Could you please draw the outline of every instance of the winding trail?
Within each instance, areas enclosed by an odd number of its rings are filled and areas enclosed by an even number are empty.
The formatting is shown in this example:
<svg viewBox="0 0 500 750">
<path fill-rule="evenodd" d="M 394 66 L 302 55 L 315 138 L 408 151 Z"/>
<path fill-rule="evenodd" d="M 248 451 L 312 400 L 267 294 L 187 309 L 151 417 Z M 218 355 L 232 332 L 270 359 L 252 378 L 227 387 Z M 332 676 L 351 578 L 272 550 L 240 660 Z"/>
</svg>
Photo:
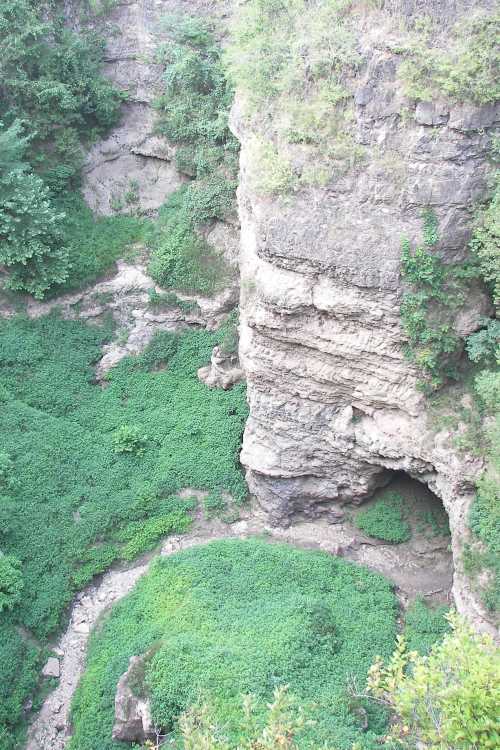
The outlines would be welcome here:
<svg viewBox="0 0 500 750">
<path fill-rule="evenodd" d="M 216 540 L 231 538 L 243 539 L 257 535 L 265 535 L 271 541 L 288 542 L 298 546 L 326 551 L 363 564 L 383 574 L 394 581 L 403 604 L 420 593 L 445 602 L 448 598 L 452 581 L 451 562 L 442 550 L 430 550 L 424 557 L 413 549 L 410 543 L 396 546 L 375 543 L 362 535 L 348 523 L 330 525 L 322 521 L 298 523 L 287 529 L 269 527 L 263 518 L 255 513 L 230 526 L 218 520 L 206 521 L 200 515 L 196 520 L 190 533 L 184 536 L 169 537 L 162 544 L 160 555 L 167 556 L 184 549 Z M 76 596 L 67 629 L 53 650 L 60 659 L 60 677 L 58 686 L 47 698 L 29 729 L 26 750 L 65 750 L 70 736 L 70 708 L 73 694 L 85 667 L 87 645 L 91 631 L 103 613 L 131 591 L 140 577 L 146 573 L 155 554 L 127 568 L 112 569 Z"/>
</svg>

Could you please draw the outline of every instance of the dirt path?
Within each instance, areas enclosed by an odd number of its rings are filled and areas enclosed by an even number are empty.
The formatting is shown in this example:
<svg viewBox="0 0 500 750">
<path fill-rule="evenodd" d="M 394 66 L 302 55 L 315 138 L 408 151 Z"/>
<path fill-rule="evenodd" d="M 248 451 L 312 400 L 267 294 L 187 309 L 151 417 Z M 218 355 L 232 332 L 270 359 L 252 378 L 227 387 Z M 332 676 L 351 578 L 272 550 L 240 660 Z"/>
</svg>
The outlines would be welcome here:
<svg viewBox="0 0 500 750">
<path fill-rule="evenodd" d="M 451 589 L 452 577 L 451 557 L 449 553 L 438 549 L 416 552 L 411 542 L 396 546 L 375 543 L 354 530 L 349 523 L 330 525 L 324 522 L 303 522 L 286 529 L 278 529 L 267 526 L 264 519 L 255 514 L 229 526 L 218 520 L 208 521 L 198 517 L 190 534 L 169 538 L 163 543 L 160 554 L 166 556 L 186 548 L 224 538 L 246 538 L 256 535 L 265 535 L 271 541 L 281 541 L 312 549 L 320 549 L 366 565 L 392 579 L 398 588 L 403 603 L 421 593 L 445 602 Z M 60 660 L 60 680 L 57 688 L 48 696 L 30 728 L 26 750 L 65 750 L 69 737 L 69 714 L 72 697 L 85 666 L 87 644 L 92 628 L 103 613 L 131 591 L 140 577 L 148 570 L 150 560 L 142 560 L 130 568 L 109 570 L 96 584 L 90 586 L 76 597 L 68 627 L 54 650 Z"/>
</svg>

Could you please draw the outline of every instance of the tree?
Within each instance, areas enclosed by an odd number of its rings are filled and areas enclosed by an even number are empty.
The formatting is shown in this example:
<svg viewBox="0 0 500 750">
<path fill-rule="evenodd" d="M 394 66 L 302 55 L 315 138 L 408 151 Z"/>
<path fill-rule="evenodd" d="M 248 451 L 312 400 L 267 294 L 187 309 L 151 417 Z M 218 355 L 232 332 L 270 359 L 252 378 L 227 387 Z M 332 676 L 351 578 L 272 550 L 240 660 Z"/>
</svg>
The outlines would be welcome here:
<svg viewBox="0 0 500 750">
<path fill-rule="evenodd" d="M 4 555 L 0 550 L 0 613 L 5 609 L 10 610 L 17 604 L 21 597 L 21 593 L 24 586 L 20 560 L 10 555 Z"/>
<path fill-rule="evenodd" d="M 69 270 L 69 251 L 64 245 L 62 226 L 64 214 L 57 212 L 53 206 L 49 189 L 23 159 L 29 139 L 22 135 L 22 122 L 16 121 L 6 129 L 0 122 L 0 262 L 8 273 L 7 285 L 12 289 L 26 291 L 41 299 L 47 290 L 55 283 L 62 283 L 67 279 Z"/>
</svg>

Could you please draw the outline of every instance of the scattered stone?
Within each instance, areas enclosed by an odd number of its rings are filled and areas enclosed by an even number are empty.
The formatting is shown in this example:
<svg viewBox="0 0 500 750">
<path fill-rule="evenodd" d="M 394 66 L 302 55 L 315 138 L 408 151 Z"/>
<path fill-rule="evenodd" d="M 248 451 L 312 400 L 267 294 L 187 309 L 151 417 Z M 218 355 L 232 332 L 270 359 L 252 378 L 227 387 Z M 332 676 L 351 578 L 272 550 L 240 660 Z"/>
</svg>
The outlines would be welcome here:
<svg viewBox="0 0 500 750">
<path fill-rule="evenodd" d="M 60 664 L 58 659 L 54 657 L 50 657 L 44 667 L 43 666 L 42 675 L 45 677 L 49 677 L 60 678 Z"/>
</svg>

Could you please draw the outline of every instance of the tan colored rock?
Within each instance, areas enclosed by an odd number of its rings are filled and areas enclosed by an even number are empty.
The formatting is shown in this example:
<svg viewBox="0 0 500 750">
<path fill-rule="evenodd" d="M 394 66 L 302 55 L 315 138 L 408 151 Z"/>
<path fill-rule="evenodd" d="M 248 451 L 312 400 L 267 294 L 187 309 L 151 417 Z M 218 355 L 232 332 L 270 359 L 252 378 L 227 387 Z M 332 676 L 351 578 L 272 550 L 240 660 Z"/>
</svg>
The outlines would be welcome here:
<svg viewBox="0 0 500 750">
<path fill-rule="evenodd" d="M 59 678 L 60 674 L 60 664 L 59 659 L 54 657 L 50 657 L 45 665 L 42 670 L 42 676 L 47 677 Z"/>
<path fill-rule="evenodd" d="M 213 348 L 210 365 L 199 369 L 197 375 L 200 381 L 204 383 L 210 388 L 219 388 L 227 390 L 237 383 L 241 382 L 244 378 L 243 370 L 239 366 L 237 356 L 228 354 L 223 351 L 219 345 Z"/>
<path fill-rule="evenodd" d="M 436 250 L 447 264 L 464 260 L 471 234 L 471 208 L 487 194 L 488 158 L 495 115 L 492 108 L 454 108 L 450 115 L 442 103 L 417 107 L 406 99 L 398 84 L 397 68 L 402 58 L 387 47 L 384 41 L 398 35 L 389 14 L 384 16 L 383 36 L 360 20 L 359 46 L 365 59 L 357 79 L 352 133 L 365 150 L 363 162 L 325 186 L 305 188 L 285 198 L 257 195 L 251 179 L 255 118 L 250 125 L 237 98 L 232 115 L 232 127 L 242 143 L 239 206 L 242 226 L 240 328 L 240 360 L 247 379 L 250 411 L 241 456 L 250 488 L 273 524 L 289 524 L 293 518 L 321 518 L 326 506 L 362 501 L 399 470 L 424 483 L 441 498 L 449 516 L 455 565 L 454 592 L 458 608 L 481 629 L 493 630 L 489 616 L 477 599 L 461 568 L 461 550 L 469 537 L 468 514 L 482 463 L 476 457 L 458 453 L 449 434 L 437 432 L 428 418 L 426 400 L 417 387 L 419 373 L 404 356 L 405 336 L 401 326 L 401 237 L 408 237 L 413 247 L 422 240 L 422 211 L 431 205 L 439 220 L 440 240 Z M 455 323 L 458 331 L 469 334 L 486 310 L 484 294 L 472 290 Z M 429 12 L 439 16 L 437 0 L 429 6 Z M 440 126 L 434 138 L 425 126 Z M 409 117 L 402 122 L 401 108 L 409 108 Z M 385 154 L 397 168 L 384 166 Z M 273 124 L 266 120 L 266 137 Z"/>
<path fill-rule="evenodd" d="M 113 739 L 126 742 L 137 742 L 142 743 L 155 736 L 154 728 L 151 715 L 151 709 L 148 699 L 138 696 L 130 686 L 138 670 L 143 668 L 144 657 L 138 656 L 131 656 L 128 669 L 120 678 L 117 685 L 115 700 L 115 720 L 112 733 Z"/>
</svg>

